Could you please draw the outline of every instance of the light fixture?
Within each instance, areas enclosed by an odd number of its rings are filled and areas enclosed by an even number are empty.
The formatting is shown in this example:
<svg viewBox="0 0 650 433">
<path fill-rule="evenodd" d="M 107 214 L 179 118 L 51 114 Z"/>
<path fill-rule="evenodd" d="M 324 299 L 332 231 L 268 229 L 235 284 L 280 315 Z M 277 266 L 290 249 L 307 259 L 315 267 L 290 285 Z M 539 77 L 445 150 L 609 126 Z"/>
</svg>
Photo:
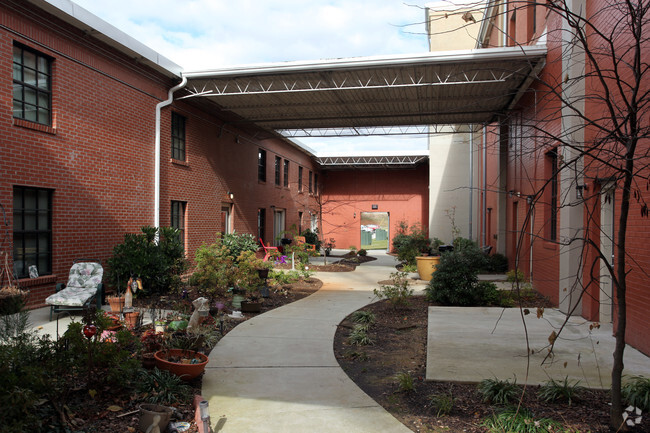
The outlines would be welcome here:
<svg viewBox="0 0 650 433">
<path fill-rule="evenodd" d="M 354 218 L 356 218 L 356 212 L 354 212 L 353 217 Z"/>
<path fill-rule="evenodd" d="M 227 193 L 228 198 L 232 200 L 234 199 L 234 193 L 229 191 Z"/>
<path fill-rule="evenodd" d="M 576 187 L 576 193 L 577 199 L 582 200 L 584 197 L 584 191 L 587 191 L 587 185 L 585 184 L 577 184 Z"/>
</svg>

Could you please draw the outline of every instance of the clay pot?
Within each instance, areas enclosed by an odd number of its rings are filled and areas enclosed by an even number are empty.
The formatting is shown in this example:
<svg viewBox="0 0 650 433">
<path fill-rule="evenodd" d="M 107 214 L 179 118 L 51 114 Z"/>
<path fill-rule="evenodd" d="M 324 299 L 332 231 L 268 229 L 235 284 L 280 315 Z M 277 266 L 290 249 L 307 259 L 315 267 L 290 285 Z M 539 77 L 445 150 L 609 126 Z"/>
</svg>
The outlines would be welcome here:
<svg viewBox="0 0 650 433">
<path fill-rule="evenodd" d="M 121 313 L 124 309 L 125 302 L 125 298 L 123 297 L 119 297 L 115 296 L 113 297 L 108 297 L 108 301 L 110 306 L 113 313 Z"/>
<path fill-rule="evenodd" d="M 127 328 L 132 329 L 137 325 L 140 312 L 138 311 L 134 311 L 132 312 L 128 312 L 124 313 L 125 320 Z"/>
<path fill-rule="evenodd" d="M 156 367 L 161 370 L 166 370 L 180 377 L 182 380 L 189 381 L 197 377 L 202 374 L 208 362 L 208 357 L 201 353 L 190 350 L 176 349 L 169 349 L 156 352 L 154 356 L 156 360 Z M 180 362 L 170 361 L 170 358 L 174 359 L 179 358 Z M 195 360 L 196 363 L 190 363 Z"/>
</svg>

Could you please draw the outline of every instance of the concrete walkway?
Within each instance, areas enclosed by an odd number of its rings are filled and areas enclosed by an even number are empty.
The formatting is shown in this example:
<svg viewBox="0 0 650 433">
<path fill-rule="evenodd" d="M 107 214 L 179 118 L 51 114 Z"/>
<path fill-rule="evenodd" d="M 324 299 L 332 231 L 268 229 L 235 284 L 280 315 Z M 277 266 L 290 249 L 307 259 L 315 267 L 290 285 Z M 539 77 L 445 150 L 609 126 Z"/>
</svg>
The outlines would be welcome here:
<svg viewBox="0 0 650 433">
<path fill-rule="evenodd" d="M 368 433 L 383 432 L 406 433 L 411 432 L 356 386 L 341 369 L 334 356 L 332 344 L 337 326 L 347 315 L 373 301 L 373 291 L 379 281 L 388 279 L 391 272 L 395 271 L 395 259 L 384 254 L 370 253 L 379 259 L 360 266 L 354 272 L 340 273 L 320 273 L 316 275 L 325 284 L 318 292 L 297 302 L 271 311 L 242 323 L 224 337 L 212 352 L 203 380 L 203 397 L 209 400 L 212 423 L 216 432 L 232 433 L 241 432 L 335 432 Z"/>
</svg>

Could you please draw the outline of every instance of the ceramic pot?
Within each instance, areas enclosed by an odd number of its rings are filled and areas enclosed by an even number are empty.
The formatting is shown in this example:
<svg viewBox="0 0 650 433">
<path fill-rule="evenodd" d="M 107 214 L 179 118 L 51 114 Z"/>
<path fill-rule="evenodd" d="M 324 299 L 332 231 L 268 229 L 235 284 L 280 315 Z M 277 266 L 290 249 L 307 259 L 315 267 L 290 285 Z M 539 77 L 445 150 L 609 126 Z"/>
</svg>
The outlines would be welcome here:
<svg viewBox="0 0 650 433">
<path fill-rule="evenodd" d="M 208 357 L 201 353 L 190 350 L 174 349 L 169 349 L 156 352 L 154 356 L 156 360 L 156 367 L 161 370 L 166 370 L 180 377 L 182 380 L 189 381 L 197 377 L 202 374 L 208 362 Z M 178 362 L 169 360 L 179 358 Z"/>
<path fill-rule="evenodd" d="M 430 281 L 434 272 L 436 271 L 436 268 L 440 261 L 440 256 L 416 256 L 417 268 L 420 279 L 426 281 Z"/>
<path fill-rule="evenodd" d="M 168 425 L 172 414 L 172 409 L 165 406 L 153 404 L 142 404 L 139 406 L 140 410 L 139 428 L 141 432 L 145 432 L 153 425 L 155 425 L 155 417 L 159 415 L 160 419 L 157 424 L 159 431 L 163 432 L 166 431 Z"/>
</svg>

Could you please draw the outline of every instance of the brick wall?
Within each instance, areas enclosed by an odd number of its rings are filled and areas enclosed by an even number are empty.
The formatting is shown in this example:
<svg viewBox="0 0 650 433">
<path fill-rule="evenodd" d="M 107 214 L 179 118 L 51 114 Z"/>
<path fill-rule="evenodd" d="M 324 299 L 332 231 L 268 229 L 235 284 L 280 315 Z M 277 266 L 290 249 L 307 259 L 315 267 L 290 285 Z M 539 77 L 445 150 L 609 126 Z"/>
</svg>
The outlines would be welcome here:
<svg viewBox="0 0 650 433">
<path fill-rule="evenodd" d="M 323 238 L 335 238 L 336 247 L 346 249 L 352 245 L 360 249 L 361 233 L 360 220 L 362 212 L 388 212 L 390 217 L 389 240 L 395 235 L 399 222 L 403 221 L 411 225 L 417 223 L 426 230 L 428 226 L 428 164 L 423 164 L 414 169 L 346 170 L 334 170 L 325 172 L 325 191 L 323 195 Z M 375 210 L 372 205 L 378 205 Z"/>
<path fill-rule="evenodd" d="M 7 2 L 2 6 L 0 38 L 0 69 L 5 85 L 0 87 L 0 132 L 2 147 L 0 158 L 0 202 L 8 214 L 8 238 L 2 247 L 11 255 L 13 186 L 17 185 L 53 189 L 52 232 L 52 276 L 23 282 L 30 291 L 29 306 L 41 306 L 57 282 L 65 282 L 73 259 L 81 257 L 99 259 L 106 264 L 114 246 L 122 241 L 125 232 L 138 232 L 140 227 L 154 224 L 154 169 L 155 105 L 166 98 L 174 82 L 60 21 L 20 2 Z M 298 222 L 298 211 L 314 210 L 314 197 L 297 191 L 297 165 L 304 166 L 304 185 L 309 171 L 317 171 L 308 155 L 278 139 L 258 141 L 243 131 L 223 126 L 223 121 L 187 103 L 176 103 L 162 110 L 161 145 L 161 225 L 170 225 L 170 200 L 187 201 L 186 230 L 188 256 L 192 259 L 197 246 L 213 241 L 217 232 L 224 231 L 221 215 L 222 204 L 227 204 L 226 191 L 234 192 L 233 229 L 257 234 L 257 209 L 267 207 L 267 239 L 273 236 L 271 204 L 286 211 L 286 228 Z M 51 127 L 14 119 L 12 111 L 12 48 L 16 41 L 52 58 L 52 92 L 53 122 Z M 187 162 L 171 162 L 171 114 L 174 110 L 187 117 Z M 290 161 L 290 183 L 288 188 L 273 185 L 272 160 L 276 154 Z M 266 184 L 257 182 L 257 149 L 266 148 L 269 164 Z"/>
</svg>

